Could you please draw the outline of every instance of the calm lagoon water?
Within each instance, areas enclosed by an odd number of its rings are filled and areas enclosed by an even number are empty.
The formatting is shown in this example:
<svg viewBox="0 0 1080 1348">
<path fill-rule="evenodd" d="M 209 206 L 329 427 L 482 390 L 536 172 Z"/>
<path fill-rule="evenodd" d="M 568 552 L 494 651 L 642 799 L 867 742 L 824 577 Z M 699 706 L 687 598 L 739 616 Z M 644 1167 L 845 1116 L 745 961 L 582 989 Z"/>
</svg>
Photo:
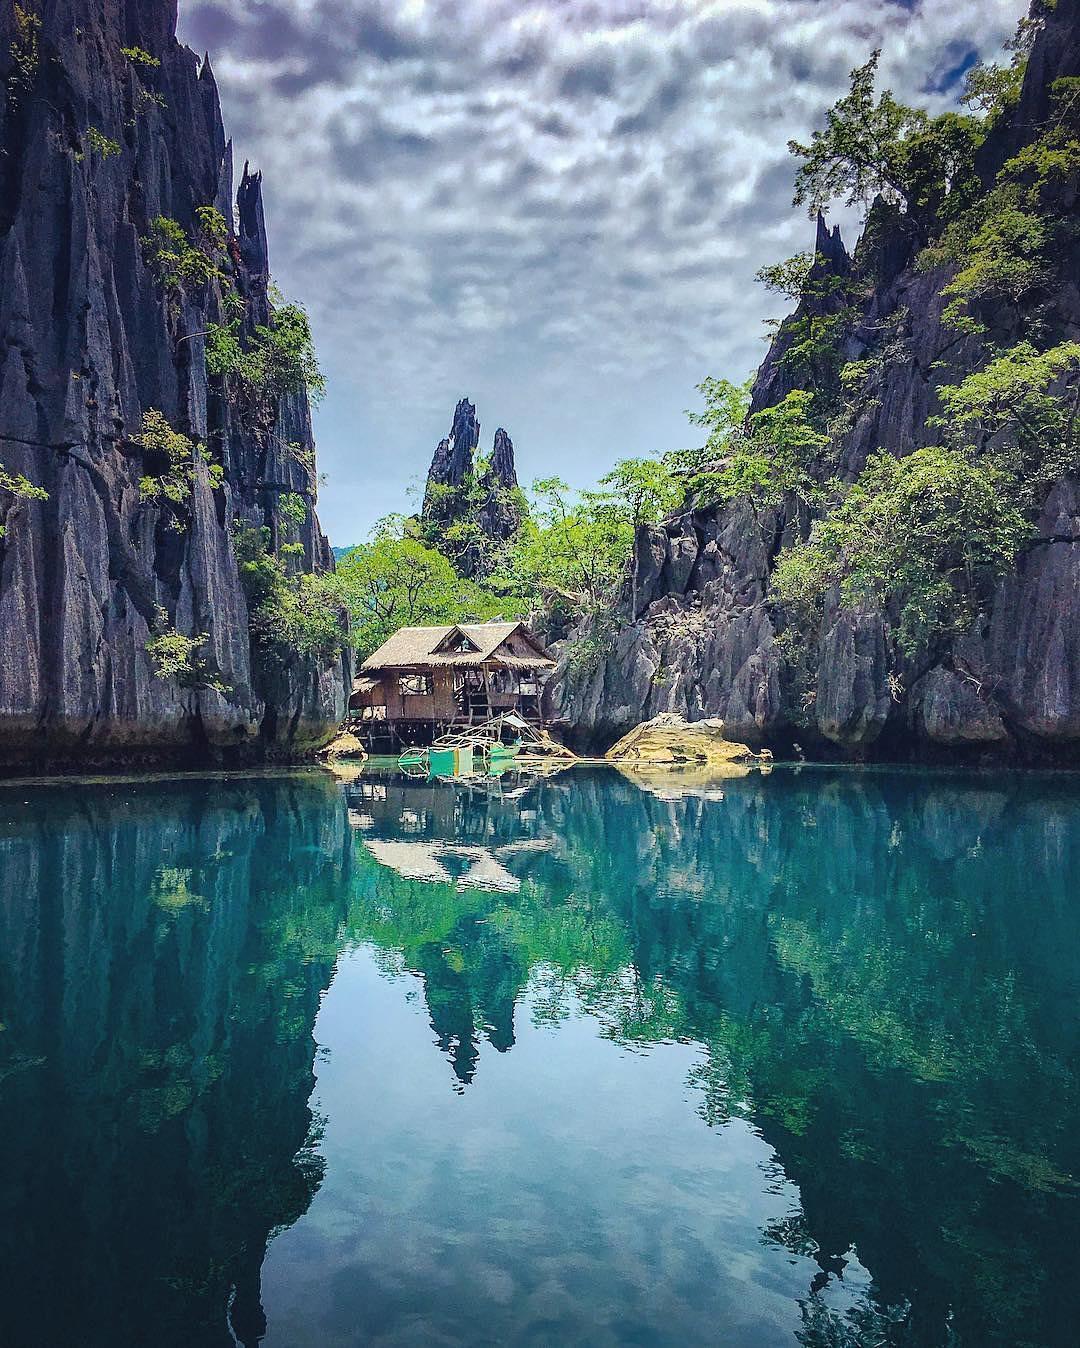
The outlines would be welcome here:
<svg viewBox="0 0 1080 1348">
<path fill-rule="evenodd" d="M 724 781 L 634 782 L 612 770 L 580 768 L 528 785 L 510 776 L 488 792 L 370 770 L 346 785 L 323 773 L 0 788 L 0 1345 L 110 1345 L 540 1345 L 1075 1346 L 1080 1340 L 1080 1087 L 1080 778 L 784 768 Z"/>
</svg>

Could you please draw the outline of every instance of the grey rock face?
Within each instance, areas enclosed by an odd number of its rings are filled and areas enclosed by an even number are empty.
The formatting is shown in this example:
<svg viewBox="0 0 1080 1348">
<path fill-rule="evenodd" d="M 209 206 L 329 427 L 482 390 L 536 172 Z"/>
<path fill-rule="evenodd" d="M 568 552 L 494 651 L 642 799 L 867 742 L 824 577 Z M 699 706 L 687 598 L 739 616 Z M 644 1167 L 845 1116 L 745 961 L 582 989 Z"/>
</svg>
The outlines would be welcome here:
<svg viewBox="0 0 1080 1348">
<path fill-rule="evenodd" d="M 520 515 L 505 493 L 518 486 L 512 440 L 504 429 L 499 428 L 496 432 L 491 456 L 480 481 L 485 494 L 478 516 L 479 527 L 487 538 L 497 541 L 509 539 L 516 531 L 520 523 Z"/>
<path fill-rule="evenodd" d="M 766 606 L 769 561 L 777 522 L 773 511 L 758 516 L 745 501 L 727 509 L 692 512 L 657 528 L 642 529 L 637 539 L 634 584 L 626 606 L 637 618 L 618 629 L 610 647 L 585 660 L 572 641 L 565 647 L 546 691 L 549 715 L 565 721 L 581 744 L 610 744 L 637 723 L 663 712 L 675 712 L 690 720 L 721 717 L 731 738 L 756 746 L 775 741 L 784 724 L 774 627 Z"/>
<path fill-rule="evenodd" d="M 467 398 L 461 398 L 455 409 L 450 434 L 437 445 L 427 478 L 428 490 L 425 499 L 425 511 L 430 510 L 431 485 L 458 487 L 465 481 L 472 469 L 475 452 L 479 442 L 480 426 L 475 407 Z"/>
<path fill-rule="evenodd" d="M 496 431 L 490 459 L 477 458 L 481 426 L 474 405 L 465 397 L 456 406 L 450 434 L 437 444 L 428 474 L 421 519 L 437 547 L 445 533 L 454 524 L 468 522 L 477 524 L 482 538 L 462 550 L 453 550 L 449 555 L 462 576 L 475 577 L 483 572 L 486 551 L 483 540 L 497 543 L 511 538 L 520 523 L 520 514 L 509 493 L 518 486 L 512 439 L 502 427 Z M 447 493 L 444 488 L 461 489 Z"/>
<path fill-rule="evenodd" d="M 516 487 L 518 483 L 515 463 L 513 443 L 509 435 L 503 428 L 496 429 L 491 460 L 491 471 L 496 482 L 503 487 Z"/>
<path fill-rule="evenodd" d="M 266 674 L 252 658 L 247 607 L 230 538 L 234 518 L 281 534 L 278 500 L 287 491 L 314 501 L 313 444 L 306 396 L 283 398 L 271 417 L 233 401 L 206 379 L 204 341 L 208 323 L 225 321 L 217 284 L 189 285 L 166 292 L 146 262 L 141 241 L 155 217 L 168 215 L 193 236 L 196 207 L 216 204 L 229 222 L 228 250 L 247 325 L 266 321 L 268 268 L 260 177 L 245 171 L 239 188 L 239 227 L 232 226 L 232 168 L 211 68 L 175 40 L 176 3 L 66 0 L 46 8 L 26 78 L 19 78 L 14 51 L 23 40 L 9 6 L 0 7 L 0 71 L 9 94 L 0 114 L 0 463 L 48 491 L 46 502 L 0 498 L 0 766 L 154 756 L 231 757 L 298 752 L 328 737 L 342 714 L 348 672 L 339 661 L 325 669 L 300 660 L 283 676 Z M 135 441 L 147 409 L 157 409 L 224 467 L 224 484 L 214 489 L 199 464 L 181 530 L 169 526 L 176 513 L 140 497 L 139 478 L 154 470 Z M 179 633 L 206 636 L 201 655 L 225 689 L 185 688 L 156 676 L 146 648 L 161 609 Z M 312 509 L 300 534 L 304 570 L 328 568 L 333 561 Z M 135 65 L 120 50 L 140 46 L 161 65 Z"/>
<path fill-rule="evenodd" d="M 689 512 L 637 535 L 631 579 L 613 621 L 614 636 L 589 649 L 570 639 L 546 693 L 550 713 L 563 719 L 580 745 L 604 747 L 639 721 L 669 709 L 694 720 L 719 715 L 735 738 L 784 750 L 796 741 L 815 751 L 856 758 L 957 754 L 1058 762 L 1080 761 L 1080 483 L 1063 479 L 1051 492 L 1037 527 L 1038 538 L 1000 585 L 977 628 L 923 669 L 911 669 L 887 638 L 885 615 L 828 605 L 809 663 L 814 673 L 809 686 L 799 684 L 781 658 L 777 615 L 768 601 L 769 578 L 779 550 L 808 527 L 791 506 L 758 519 L 743 505 Z M 986 358 L 980 347 L 942 322 L 942 289 L 950 274 L 916 269 L 917 231 L 896 207 L 876 202 L 852 261 L 837 231 L 817 222 L 815 278 L 868 276 L 841 344 L 844 361 L 887 352 L 838 441 L 840 476 L 851 481 L 879 447 L 900 456 L 940 440 L 941 430 L 927 423 L 938 409 L 936 387 L 957 382 Z M 1080 2 L 1059 0 L 1034 48 L 1019 108 L 984 144 L 980 169 L 987 183 L 1045 115 L 1050 81 L 1080 74 Z M 782 325 L 754 383 L 752 410 L 773 405 L 808 380 L 782 360 L 798 336 L 794 323 L 812 306 L 826 312 L 843 303 L 828 283 Z M 1080 330 L 1080 290 L 1066 279 L 1043 317 L 1048 329 L 1066 338 Z M 1018 340 L 1017 314 L 1006 305 L 979 315 L 1002 347 Z M 1073 243 L 1061 276 L 1080 275 L 1080 249 Z M 1076 210 L 1075 189 L 1066 206 Z"/>
</svg>

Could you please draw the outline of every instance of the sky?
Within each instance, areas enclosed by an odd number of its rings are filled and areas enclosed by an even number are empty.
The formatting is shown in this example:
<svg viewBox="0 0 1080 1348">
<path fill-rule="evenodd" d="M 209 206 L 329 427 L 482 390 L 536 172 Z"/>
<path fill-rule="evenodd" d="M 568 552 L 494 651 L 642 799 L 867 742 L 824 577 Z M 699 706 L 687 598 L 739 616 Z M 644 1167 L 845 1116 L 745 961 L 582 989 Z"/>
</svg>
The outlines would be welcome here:
<svg viewBox="0 0 1080 1348">
<path fill-rule="evenodd" d="M 326 474 L 318 511 L 334 545 L 361 542 L 378 517 L 416 507 L 415 493 L 460 396 L 476 402 L 485 449 L 501 425 L 513 437 L 521 482 L 557 474 L 576 486 L 590 485 L 616 460 L 691 446 L 696 439 L 684 416 L 707 374 L 741 380 L 764 358 L 763 319 L 782 313 L 782 302 L 752 280 L 758 267 L 813 246 L 813 224 L 791 205 L 793 168 L 786 141 L 806 138 L 873 48 L 882 47 L 881 75 L 898 97 L 936 112 L 954 104 L 969 64 L 996 56 L 1027 4 L 1017 0 L 248 0 L 180 0 L 180 39 L 211 58 L 236 159 L 263 170 L 272 271 L 283 293 L 308 307 L 329 391 L 314 417 L 321 470 Z M 842 211 L 835 216 L 852 246 L 859 222 Z"/>
</svg>

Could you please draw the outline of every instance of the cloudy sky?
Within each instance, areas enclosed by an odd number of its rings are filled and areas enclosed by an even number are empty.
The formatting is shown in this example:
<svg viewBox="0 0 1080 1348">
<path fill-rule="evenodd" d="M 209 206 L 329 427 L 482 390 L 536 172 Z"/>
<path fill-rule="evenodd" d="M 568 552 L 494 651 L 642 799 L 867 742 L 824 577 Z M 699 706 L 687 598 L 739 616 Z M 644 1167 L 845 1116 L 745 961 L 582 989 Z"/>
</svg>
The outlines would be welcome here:
<svg viewBox="0 0 1080 1348">
<path fill-rule="evenodd" d="M 404 508 L 462 394 L 477 403 L 485 446 L 501 424 L 513 437 L 522 481 L 557 473 L 579 486 L 593 480 L 615 459 L 692 444 L 684 413 L 706 374 L 743 378 L 764 356 L 761 322 L 777 305 L 752 279 L 757 267 L 812 244 L 811 224 L 790 206 L 792 165 L 785 142 L 805 137 L 845 86 L 849 70 L 880 45 L 884 78 L 899 96 L 937 111 L 954 101 L 967 64 L 996 54 L 1027 4 L 1019 0 L 323 0 L 181 0 L 181 38 L 211 56 L 236 154 L 264 170 L 272 266 L 281 289 L 309 307 L 330 390 L 315 419 L 321 466 L 328 476 L 319 511 L 334 544 L 359 542 L 375 518 Z"/>
</svg>

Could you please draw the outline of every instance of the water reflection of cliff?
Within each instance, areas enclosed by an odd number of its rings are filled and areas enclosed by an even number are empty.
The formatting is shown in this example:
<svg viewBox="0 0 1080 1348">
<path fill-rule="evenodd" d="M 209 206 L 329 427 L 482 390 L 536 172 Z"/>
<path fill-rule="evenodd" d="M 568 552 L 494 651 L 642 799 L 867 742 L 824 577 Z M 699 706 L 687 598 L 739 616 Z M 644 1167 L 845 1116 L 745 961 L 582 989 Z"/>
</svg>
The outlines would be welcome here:
<svg viewBox="0 0 1080 1348">
<path fill-rule="evenodd" d="M 321 1176 L 308 1102 L 313 1082 L 312 1022 L 334 958 L 348 863 L 345 814 L 337 789 L 320 777 L 221 786 L 167 784 L 6 790 L 0 802 L 0 1163 L 0 1340 L 6 1344 L 255 1344 L 263 1331 L 258 1275 L 269 1232 L 304 1212 Z"/>
<path fill-rule="evenodd" d="M 366 774 L 343 790 L 321 775 L 217 784 L 6 790 L 0 812 L 0 1343 L 211 1344 L 255 1343 L 262 1329 L 258 1277 L 268 1234 L 304 1213 L 322 1173 L 309 1110 L 317 1004 L 342 944 L 365 941 L 421 980 L 433 1031 L 459 1091 L 483 1071 L 483 1054 L 511 1049 L 525 994 L 531 1015 L 551 1024 L 583 1008 L 610 1038 L 636 1045 L 681 1038 L 702 1045 L 691 1098 L 710 1125 L 741 1114 L 762 1130 L 801 1195 L 800 1207 L 763 1236 L 818 1259 L 822 1285 L 853 1247 L 876 1280 L 879 1306 L 911 1306 L 902 1328 L 824 1324 L 810 1302 L 806 1344 L 1072 1344 L 1075 1334 L 1067 1290 L 1080 1274 L 1077 1212 L 1080 913 L 1072 892 L 1080 848 L 1078 791 L 1049 778 L 981 779 L 822 771 L 643 790 L 613 772 L 580 769 L 540 783 L 514 800 Z"/>
<path fill-rule="evenodd" d="M 348 922 L 353 936 L 404 951 L 404 964 L 422 977 L 433 1027 L 461 1089 L 476 1073 L 485 1040 L 501 1051 L 513 1044 L 514 1007 L 528 987 L 535 1013 L 554 1021 L 582 1002 L 612 1037 L 644 1043 L 687 1037 L 705 1046 L 696 1081 L 700 1111 L 714 1125 L 740 1113 L 759 1125 L 802 1194 L 802 1209 L 765 1236 L 818 1258 L 825 1278 L 853 1245 L 875 1275 L 882 1305 L 912 1305 L 900 1335 L 904 1343 L 1071 1343 L 1074 1327 L 1059 1292 L 1077 1276 L 1077 1205 L 1080 913 L 1069 892 L 1080 842 L 1076 788 L 1045 778 L 1017 778 L 995 787 L 975 779 L 812 771 L 726 781 L 721 794 L 645 792 L 610 773 L 580 771 L 544 784 L 510 807 L 453 790 L 364 781 L 365 800 L 350 789 L 359 860 Z M 485 847 L 518 885 L 497 890 L 413 879 L 380 863 L 370 844 L 381 836 L 422 843 L 430 856 L 443 844 Z M 861 1330 L 818 1325 L 811 1314 L 806 1342 L 857 1342 Z"/>
</svg>

